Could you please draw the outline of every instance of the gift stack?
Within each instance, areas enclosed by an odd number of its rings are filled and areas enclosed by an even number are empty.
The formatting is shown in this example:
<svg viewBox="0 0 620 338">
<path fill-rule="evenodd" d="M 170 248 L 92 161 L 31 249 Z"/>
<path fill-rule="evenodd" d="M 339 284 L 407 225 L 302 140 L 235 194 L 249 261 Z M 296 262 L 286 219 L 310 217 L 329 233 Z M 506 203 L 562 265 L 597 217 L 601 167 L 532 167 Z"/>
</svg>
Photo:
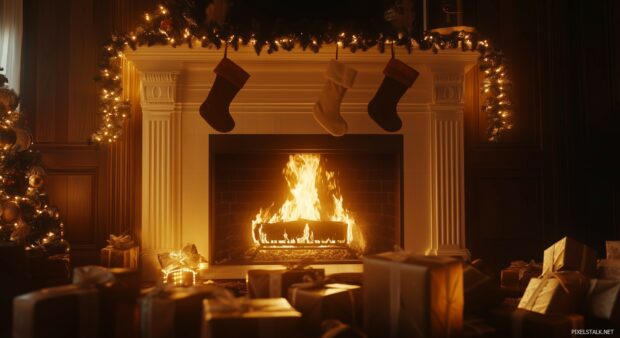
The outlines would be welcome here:
<svg viewBox="0 0 620 338">
<path fill-rule="evenodd" d="M 101 249 L 101 265 L 108 268 L 124 268 L 134 270 L 138 270 L 138 257 L 140 249 L 134 242 L 129 235 L 123 235 L 119 236 L 111 235 L 107 241 L 109 245 Z"/>
<path fill-rule="evenodd" d="M 495 309 L 493 315 L 494 323 L 501 337 L 571 337 L 571 329 L 584 329 L 586 304 L 593 299 L 588 294 L 591 288 L 591 284 L 596 276 L 596 255 L 594 250 L 570 238 L 565 237 L 545 250 L 541 275 L 530 279 L 522 298 L 518 302 L 517 308 L 506 306 Z M 524 267 L 519 263 L 519 269 Z"/>
<path fill-rule="evenodd" d="M 89 337 L 116 338 L 133 337 L 138 334 L 134 312 L 135 306 L 139 293 L 139 280 L 136 271 L 120 270 L 110 270 L 97 266 L 86 266 L 74 269 L 73 276 L 73 284 L 47 288 L 15 297 L 13 301 L 13 336 L 26 338 L 35 337 Z"/>
</svg>

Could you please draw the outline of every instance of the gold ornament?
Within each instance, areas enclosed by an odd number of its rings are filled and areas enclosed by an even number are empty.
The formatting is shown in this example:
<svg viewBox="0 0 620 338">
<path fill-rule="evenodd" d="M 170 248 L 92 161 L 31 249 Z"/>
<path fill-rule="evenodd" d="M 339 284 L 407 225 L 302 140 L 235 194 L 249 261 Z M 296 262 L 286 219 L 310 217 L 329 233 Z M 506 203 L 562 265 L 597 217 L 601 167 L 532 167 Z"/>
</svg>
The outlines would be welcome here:
<svg viewBox="0 0 620 338">
<path fill-rule="evenodd" d="M 31 232 L 31 228 L 28 224 L 21 222 L 15 227 L 15 228 L 11 234 L 10 238 L 11 240 L 16 242 L 21 243 L 26 241 L 27 237 Z"/>
<path fill-rule="evenodd" d="M 14 145 L 14 147 L 15 151 L 20 152 L 24 151 L 29 149 L 32 143 L 32 137 L 29 131 L 19 128 L 14 128 L 16 135 L 16 141 Z"/>
<path fill-rule="evenodd" d="M 7 222 L 14 222 L 18 220 L 20 218 L 21 214 L 21 210 L 18 204 L 14 201 L 9 201 L 4 203 L 2 210 L 2 214 L 0 217 L 2 221 Z"/>
<path fill-rule="evenodd" d="M 44 180 L 42 176 L 38 174 L 34 174 L 30 176 L 29 177 L 29 184 L 32 188 L 36 188 L 37 189 L 44 185 Z"/>
<path fill-rule="evenodd" d="M 0 149 L 7 150 L 9 150 L 15 143 L 17 138 L 16 131 L 11 128 L 10 128 L 2 127 L 4 128 L 0 128 Z"/>
</svg>

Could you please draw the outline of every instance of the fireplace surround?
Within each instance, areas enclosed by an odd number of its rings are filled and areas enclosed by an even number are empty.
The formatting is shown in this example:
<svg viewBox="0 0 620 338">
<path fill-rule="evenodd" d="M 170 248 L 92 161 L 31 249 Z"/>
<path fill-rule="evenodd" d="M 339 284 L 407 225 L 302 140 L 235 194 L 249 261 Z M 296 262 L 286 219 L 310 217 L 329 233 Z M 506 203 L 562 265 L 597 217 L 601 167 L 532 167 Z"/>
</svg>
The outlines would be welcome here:
<svg viewBox="0 0 620 338">
<path fill-rule="evenodd" d="M 402 226 L 396 242 L 406 250 L 426 254 L 468 256 L 465 244 L 463 160 L 463 75 L 477 63 L 477 53 L 445 50 L 435 54 L 429 51 L 414 51 L 410 54 L 396 47 L 396 56 L 420 72 L 419 78 L 399 102 L 398 112 L 404 126 L 397 133 L 391 134 L 380 129 L 367 114 L 367 105 L 384 77 L 382 71 L 390 56 L 373 50 L 362 53 L 340 52 L 340 61 L 358 70 L 357 79 L 342 101 L 341 112 L 349 127 L 349 135 L 395 135 L 402 137 L 402 188 L 400 217 Z M 143 263 L 156 266 L 156 253 L 179 248 L 186 242 L 195 243 L 202 254 L 210 261 L 209 274 L 221 278 L 242 278 L 251 264 L 216 264 L 211 241 L 210 186 L 211 162 L 208 150 L 211 145 L 210 135 L 219 136 L 198 114 L 198 108 L 208 93 L 214 78 L 213 69 L 222 56 L 221 51 L 180 47 L 145 47 L 125 53 L 125 69 L 134 68 L 140 72 L 140 90 L 142 118 L 142 219 L 140 239 L 143 249 Z M 334 49 L 327 46 L 318 53 L 298 50 L 257 56 L 251 48 L 243 48 L 228 55 L 252 76 L 230 106 L 236 123 L 235 129 L 226 136 L 245 135 L 319 135 L 331 139 L 312 117 L 312 107 L 322 88 L 325 69 Z M 327 271 L 359 271 L 359 264 L 327 264 Z"/>
</svg>

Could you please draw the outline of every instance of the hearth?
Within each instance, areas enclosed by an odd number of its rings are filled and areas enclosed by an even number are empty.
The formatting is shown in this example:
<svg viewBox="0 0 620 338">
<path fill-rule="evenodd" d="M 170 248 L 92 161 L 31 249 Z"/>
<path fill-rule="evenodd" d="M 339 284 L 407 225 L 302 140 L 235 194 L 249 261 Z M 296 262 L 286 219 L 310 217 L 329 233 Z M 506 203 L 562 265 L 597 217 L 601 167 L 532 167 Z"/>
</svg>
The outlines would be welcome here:
<svg viewBox="0 0 620 338">
<path fill-rule="evenodd" d="M 402 245 L 401 197 L 402 193 L 402 135 L 348 135 L 339 139 L 324 135 L 210 135 L 210 221 L 211 255 L 213 264 L 260 264 L 308 261 L 320 263 L 358 262 L 360 255 L 392 249 L 395 244 Z"/>
</svg>

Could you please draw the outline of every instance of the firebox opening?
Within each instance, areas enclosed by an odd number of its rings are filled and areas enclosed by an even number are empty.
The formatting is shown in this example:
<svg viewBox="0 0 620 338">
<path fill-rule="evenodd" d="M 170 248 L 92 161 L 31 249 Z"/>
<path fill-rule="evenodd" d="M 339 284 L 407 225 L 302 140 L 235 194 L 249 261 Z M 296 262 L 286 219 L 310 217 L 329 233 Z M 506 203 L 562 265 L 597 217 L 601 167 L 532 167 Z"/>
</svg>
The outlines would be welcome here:
<svg viewBox="0 0 620 338">
<path fill-rule="evenodd" d="M 301 260 L 329 263 L 358 261 L 363 254 L 392 249 L 395 244 L 401 244 L 401 179 L 402 137 L 395 135 L 351 135 L 341 138 L 319 135 L 210 135 L 210 202 L 210 233 L 213 264 L 232 264 L 293 262 Z"/>
</svg>

